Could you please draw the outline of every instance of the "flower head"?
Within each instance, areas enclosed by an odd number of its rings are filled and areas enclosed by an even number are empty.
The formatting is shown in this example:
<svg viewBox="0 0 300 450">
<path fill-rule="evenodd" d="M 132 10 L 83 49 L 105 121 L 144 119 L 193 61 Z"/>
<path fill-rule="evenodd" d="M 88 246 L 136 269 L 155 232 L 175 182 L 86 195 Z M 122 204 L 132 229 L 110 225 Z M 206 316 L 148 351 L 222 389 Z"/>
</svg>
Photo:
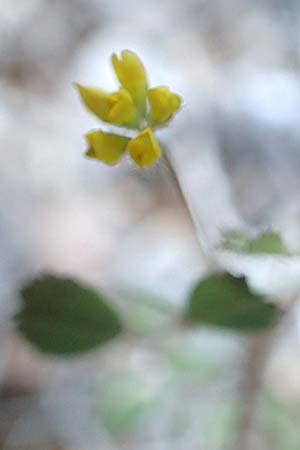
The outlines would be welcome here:
<svg viewBox="0 0 300 450">
<path fill-rule="evenodd" d="M 132 51 L 122 50 L 120 59 L 116 54 L 112 54 L 112 64 L 118 79 L 121 85 L 118 91 L 111 93 L 95 87 L 84 86 L 75 82 L 75 85 L 85 106 L 94 114 L 103 121 L 115 126 L 138 130 L 138 134 L 132 138 L 118 134 L 97 130 L 92 131 L 86 134 L 86 139 L 88 144 L 87 157 L 94 158 L 111 165 L 116 164 L 126 152 L 139 167 L 144 168 L 153 164 L 162 154 L 161 148 L 152 131 L 155 126 L 160 126 L 168 122 L 181 105 L 181 98 L 176 94 L 172 93 L 168 87 L 162 86 L 148 89 L 147 77 L 145 69 L 139 58 Z"/>
</svg>

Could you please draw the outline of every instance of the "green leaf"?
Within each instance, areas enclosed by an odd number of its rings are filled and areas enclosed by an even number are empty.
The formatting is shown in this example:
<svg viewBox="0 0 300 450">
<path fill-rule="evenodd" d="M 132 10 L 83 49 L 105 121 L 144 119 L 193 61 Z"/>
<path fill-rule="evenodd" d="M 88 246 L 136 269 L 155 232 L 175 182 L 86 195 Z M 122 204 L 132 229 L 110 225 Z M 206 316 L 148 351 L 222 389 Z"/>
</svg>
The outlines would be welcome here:
<svg viewBox="0 0 300 450">
<path fill-rule="evenodd" d="M 212 325 L 231 328 L 242 331 L 254 331 L 266 329 L 274 325 L 280 316 L 280 311 L 274 304 L 266 303 L 263 297 L 250 292 L 244 277 L 236 277 L 228 273 L 210 275 L 203 279 L 197 284 L 188 300 L 185 316 L 190 321 L 194 323 Z"/>
<path fill-rule="evenodd" d="M 249 253 L 259 253 L 280 254 L 286 254 L 287 256 L 288 252 L 283 243 L 281 236 L 277 232 L 266 231 L 256 238 L 249 242 Z"/>
<path fill-rule="evenodd" d="M 122 326 L 117 314 L 106 301 L 104 297 L 89 287 L 82 285 L 71 279 L 58 278 L 51 275 L 46 275 L 42 278 L 31 281 L 21 290 L 22 298 L 22 310 L 16 315 L 17 328 L 27 340 L 42 352 L 58 355 L 73 355 L 90 350 L 107 342 L 121 332 Z"/>
<path fill-rule="evenodd" d="M 288 255 L 289 253 L 285 247 L 281 237 L 278 233 L 270 231 L 265 231 L 254 238 L 248 236 L 239 231 L 230 231 L 224 234 L 224 239 L 222 244 L 222 248 L 224 249 L 242 253 L 259 254 L 273 254 Z"/>
</svg>

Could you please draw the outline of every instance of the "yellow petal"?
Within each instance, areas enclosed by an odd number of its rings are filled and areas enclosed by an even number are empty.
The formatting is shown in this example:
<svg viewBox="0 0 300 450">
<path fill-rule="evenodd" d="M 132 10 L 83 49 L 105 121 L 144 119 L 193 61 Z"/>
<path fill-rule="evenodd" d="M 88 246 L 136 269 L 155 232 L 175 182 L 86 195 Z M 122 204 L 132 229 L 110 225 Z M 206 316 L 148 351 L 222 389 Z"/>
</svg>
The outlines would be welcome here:
<svg viewBox="0 0 300 450">
<path fill-rule="evenodd" d="M 150 128 L 146 128 L 128 143 L 127 149 L 131 157 L 134 161 L 139 167 L 144 168 L 153 164 L 157 159 L 161 157 L 162 153 L 159 145 Z"/>
<path fill-rule="evenodd" d="M 92 147 L 90 145 L 85 153 L 85 156 L 92 159 L 96 158 L 95 152 L 94 151 Z M 87 135 L 86 136 L 87 138 Z"/>
<path fill-rule="evenodd" d="M 126 137 L 110 133 L 103 132 L 102 130 L 95 130 L 97 131 L 92 131 L 87 134 L 86 137 L 89 147 L 86 153 L 86 156 L 99 159 L 107 164 L 113 165 L 117 163 L 120 159 L 124 153 L 127 145 L 130 139 Z"/>
<path fill-rule="evenodd" d="M 119 81 L 124 88 L 128 90 L 134 101 L 139 111 L 143 115 L 145 115 L 146 109 L 146 102 L 147 80 L 146 72 L 144 67 L 142 63 L 138 57 L 132 52 L 124 49 L 121 53 L 121 57 L 120 60 L 116 54 L 112 54 L 112 62 L 114 70 Z"/>
<path fill-rule="evenodd" d="M 126 89 L 122 88 L 117 92 L 111 94 L 109 98 L 109 109 L 107 119 L 110 122 L 114 124 L 134 127 L 134 126 L 138 127 L 138 116 L 136 108 L 131 97 L 129 93 Z"/>
<path fill-rule="evenodd" d="M 109 109 L 110 103 L 109 105 L 109 100 L 110 94 L 103 90 L 95 87 L 89 87 L 83 86 L 77 83 L 74 84 L 78 90 L 82 100 L 85 105 L 92 113 L 96 114 L 99 118 L 103 120 L 107 120 L 107 116 Z"/>
<path fill-rule="evenodd" d="M 164 86 L 160 86 L 148 90 L 147 94 L 151 109 L 150 110 L 150 121 L 151 125 L 163 123 L 169 120 L 174 113 L 180 108 L 181 102 L 181 98 L 176 94 L 171 92 L 168 87 Z"/>
</svg>

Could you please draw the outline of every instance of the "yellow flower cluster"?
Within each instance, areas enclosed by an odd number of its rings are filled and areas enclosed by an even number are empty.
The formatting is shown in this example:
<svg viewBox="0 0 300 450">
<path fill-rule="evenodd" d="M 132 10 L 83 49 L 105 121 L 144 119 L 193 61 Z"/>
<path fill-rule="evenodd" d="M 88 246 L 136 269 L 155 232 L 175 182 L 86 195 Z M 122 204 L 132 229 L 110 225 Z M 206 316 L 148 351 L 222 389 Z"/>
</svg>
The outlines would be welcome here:
<svg viewBox="0 0 300 450">
<path fill-rule="evenodd" d="M 75 83 L 82 100 L 86 107 L 99 118 L 103 121 L 113 125 L 139 131 L 135 137 L 131 138 L 121 135 L 100 130 L 93 130 L 86 134 L 86 138 L 88 145 L 86 156 L 98 159 L 106 164 L 115 165 L 126 152 L 139 167 L 144 168 L 153 164 L 162 154 L 160 146 L 153 133 L 152 128 L 166 123 L 181 106 L 181 98 L 176 94 L 171 92 L 168 87 L 164 86 L 149 88 L 145 69 L 139 58 L 132 51 L 122 50 L 120 59 L 116 54 L 112 54 L 112 64 L 117 77 L 121 85 L 118 91 L 111 93 L 95 87 L 85 86 Z"/>
</svg>

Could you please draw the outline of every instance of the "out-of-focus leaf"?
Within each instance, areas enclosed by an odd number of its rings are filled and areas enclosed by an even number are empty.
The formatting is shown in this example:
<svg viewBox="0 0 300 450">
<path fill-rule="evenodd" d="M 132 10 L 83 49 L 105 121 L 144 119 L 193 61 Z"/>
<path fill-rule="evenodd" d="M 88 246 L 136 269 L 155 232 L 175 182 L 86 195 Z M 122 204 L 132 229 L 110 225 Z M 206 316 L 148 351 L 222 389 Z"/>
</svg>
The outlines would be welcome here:
<svg viewBox="0 0 300 450">
<path fill-rule="evenodd" d="M 171 349 L 167 351 L 167 359 L 171 367 L 177 375 L 181 377 L 186 375 L 191 376 L 197 376 L 197 379 L 202 381 L 206 379 L 210 380 L 215 376 L 219 376 L 222 370 L 222 364 L 212 358 L 210 358 L 206 355 L 202 355 L 196 350 L 192 348 L 187 349 L 185 348 L 179 348 L 175 349 Z"/>
<path fill-rule="evenodd" d="M 228 273 L 211 275 L 201 280 L 194 288 L 188 300 L 185 315 L 189 321 L 196 324 L 211 325 L 230 328 L 242 331 L 253 331 L 262 330 L 273 326 L 276 322 L 280 315 L 280 310 L 273 304 L 266 302 L 264 298 L 251 292 L 248 287 L 244 277 L 236 277 Z"/>
<path fill-rule="evenodd" d="M 122 326 L 118 316 L 103 296 L 91 288 L 71 279 L 58 278 L 51 275 L 47 275 L 42 278 L 31 281 L 21 290 L 22 300 L 22 310 L 16 315 L 17 328 L 27 340 L 41 351 L 55 355 L 72 355 L 87 351 L 105 343 L 121 332 Z"/>
<path fill-rule="evenodd" d="M 271 254 L 288 255 L 289 253 L 285 247 L 281 237 L 278 233 L 270 231 L 265 231 L 254 238 L 250 237 L 239 231 L 230 231 L 225 233 L 223 238 L 223 242 L 221 246 L 224 249 L 242 253 L 259 254 Z"/>
</svg>

